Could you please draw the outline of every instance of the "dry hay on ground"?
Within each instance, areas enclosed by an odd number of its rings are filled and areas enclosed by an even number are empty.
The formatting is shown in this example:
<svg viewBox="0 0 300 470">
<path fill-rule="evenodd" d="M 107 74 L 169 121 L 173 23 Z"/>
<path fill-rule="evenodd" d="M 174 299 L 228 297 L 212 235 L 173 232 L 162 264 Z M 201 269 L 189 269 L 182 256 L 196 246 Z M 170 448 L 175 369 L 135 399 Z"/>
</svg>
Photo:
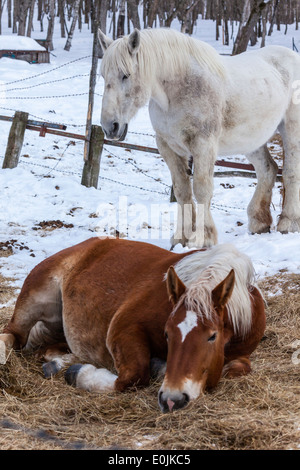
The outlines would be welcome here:
<svg viewBox="0 0 300 470">
<path fill-rule="evenodd" d="M 66 384 L 62 373 L 49 380 L 43 378 L 40 365 L 34 358 L 12 353 L 6 365 L 0 365 L 0 449 L 76 449 L 81 448 L 112 449 L 175 449 L 179 450 L 206 449 L 297 449 L 300 443 L 300 364 L 293 364 L 292 355 L 296 350 L 293 342 L 300 339 L 300 276 L 283 273 L 260 283 L 262 290 L 268 298 L 266 335 L 253 356 L 253 371 L 249 376 L 233 380 L 224 379 L 212 393 L 207 393 L 184 409 L 168 414 L 162 414 L 158 408 L 157 395 L 160 384 L 154 381 L 148 389 L 127 392 L 122 394 L 112 393 L 96 395 L 72 388 Z M 0 305 L 6 302 L 15 294 L 6 281 L 0 279 Z M 11 307 L 0 309 L 0 328 L 10 318 L 12 311 Z"/>
</svg>

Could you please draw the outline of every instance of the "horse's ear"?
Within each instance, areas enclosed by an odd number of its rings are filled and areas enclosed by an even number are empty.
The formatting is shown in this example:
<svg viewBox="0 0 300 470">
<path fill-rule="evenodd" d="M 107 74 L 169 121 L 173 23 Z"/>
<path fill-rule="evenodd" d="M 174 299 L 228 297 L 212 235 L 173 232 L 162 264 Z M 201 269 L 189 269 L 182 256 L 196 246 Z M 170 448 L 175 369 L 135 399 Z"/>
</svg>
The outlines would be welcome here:
<svg viewBox="0 0 300 470">
<path fill-rule="evenodd" d="M 212 292 L 212 298 L 215 308 L 221 307 L 222 308 L 226 305 L 231 296 L 233 290 L 235 279 L 235 274 L 233 268 L 229 273 L 224 280 L 215 287 Z"/>
<path fill-rule="evenodd" d="M 112 39 L 111 39 L 107 36 L 99 29 L 98 30 L 98 38 L 101 46 L 103 50 L 104 53 L 106 50 L 113 41 Z"/>
<path fill-rule="evenodd" d="M 133 32 L 129 35 L 128 42 L 128 47 L 130 54 L 134 54 L 137 53 L 138 50 L 140 45 L 140 32 L 139 30 L 135 28 Z"/>
<path fill-rule="evenodd" d="M 171 304 L 175 305 L 186 290 L 186 286 L 184 284 L 177 275 L 173 266 L 172 266 L 168 268 L 167 277 L 167 289 L 169 297 L 169 300 L 173 303 Z"/>
</svg>

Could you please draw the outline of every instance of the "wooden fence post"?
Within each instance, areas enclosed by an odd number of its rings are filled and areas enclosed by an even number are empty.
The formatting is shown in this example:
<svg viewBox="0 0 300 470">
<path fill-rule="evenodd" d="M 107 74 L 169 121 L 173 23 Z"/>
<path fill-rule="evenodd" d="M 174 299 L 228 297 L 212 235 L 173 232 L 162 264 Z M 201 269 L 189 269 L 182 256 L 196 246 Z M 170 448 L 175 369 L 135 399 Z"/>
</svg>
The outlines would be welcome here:
<svg viewBox="0 0 300 470">
<path fill-rule="evenodd" d="M 3 164 L 2 168 L 13 168 L 17 167 L 24 139 L 24 136 L 28 119 L 28 113 L 24 112 L 17 111 L 14 116 L 12 124 L 9 135 L 7 147 Z"/>
<path fill-rule="evenodd" d="M 92 64 L 90 73 L 89 90 L 88 110 L 87 114 L 86 127 L 86 139 L 84 149 L 84 161 L 87 161 L 89 153 L 90 137 L 91 135 L 92 119 L 94 104 L 94 95 L 96 83 L 98 62 L 99 56 L 99 51 L 98 28 L 98 22 L 95 20 L 93 24 L 94 32 L 93 46 L 92 59 Z"/>
<path fill-rule="evenodd" d="M 82 176 L 81 184 L 87 187 L 95 187 L 97 190 L 100 167 L 101 157 L 104 141 L 104 134 L 101 126 L 92 125 L 89 146 L 89 151 L 87 160 L 84 162 L 84 166 Z"/>
</svg>

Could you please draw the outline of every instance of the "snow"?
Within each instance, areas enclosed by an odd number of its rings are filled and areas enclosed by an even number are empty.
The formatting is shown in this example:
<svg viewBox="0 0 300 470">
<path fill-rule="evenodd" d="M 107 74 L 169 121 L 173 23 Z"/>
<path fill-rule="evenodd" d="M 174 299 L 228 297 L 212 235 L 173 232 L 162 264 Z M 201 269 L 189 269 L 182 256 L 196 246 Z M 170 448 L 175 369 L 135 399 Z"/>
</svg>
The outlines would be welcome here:
<svg viewBox="0 0 300 470">
<path fill-rule="evenodd" d="M 36 132 L 27 130 L 18 168 L 0 170 L 0 243 L 10 241 L 14 253 L 10 256 L 0 258 L 0 273 L 4 276 L 11 278 L 16 286 L 20 287 L 29 271 L 39 262 L 57 251 L 93 236 L 113 233 L 116 227 L 124 236 L 156 244 L 169 250 L 176 217 L 176 204 L 169 202 L 170 173 L 159 155 L 105 146 L 102 157 L 98 189 L 84 187 L 81 183 L 84 145 L 82 141 L 47 135 L 43 138 Z M 30 113 L 29 118 L 67 124 L 67 131 L 84 135 L 87 110 L 89 75 L 91 64 L 92 36 L 85 24 L 82 33 L 76 31 L 70 52 L 64 51 L 65 39 L 60 39 L 58 30 L 54 39 L 55 50 L 51 56 L 51 64 L 32 65 L 25 62 L 4 58 L 0 60 L 0 114 L 12 116 L 16 109 Z M 271 233 L 253 236 L 248 232 L 246 209 L 255 189 L 256 179 L 230 176 L 215 176 L 214 181 L 214 196 L 212 202 L 212 211 L 219 235 L 219 243 L 234 243 L 236 247 L 250 256 L 260 279 L 283 271 L 300 273 L 300 233 L 281 234 L 276 232 L 275 225 L 281 207 L 280 183 L 276 183 L 273 195 L 272 213 L 274 222 Z M 156 147 L 147 107 L 143 107 L 130 124 L 126 142 Z M 215 26 L 212 21 L 199 21 L 194 35 L 213 45 L 219 52 L 228 53 L 232 48 L 232 41 L 229 48 L 214 40 Z M 277 31 L 267 40 L 267 44 L 281 44 L 291 48 L 294 29 L 290 26 L 287 35 Z M 100 77 L 97 82 L 93 118 L 93 124 L 99 124 L 103 85 L 103 81 Z M 0 143 L 0 169 L 5 153 L 10 123 L 0 121 L 1 136 Z M 54 228 L 54 223 L 41 225 L 41 221 L 63 221 L 63 226 Z M 225 158 L 245 162 L 244 155 Z M 20 47 L 20 38 L 15 36 L 14 47 Z M 177 244 L 175 251 L 180 252 L 188 250 Z M 36 37 L 43 38 L 43 33 L 38 33 L 36 25 Z M 216 166 L 217 173 L 226 170 Z M 300 47 L 298 38 L 295 44 Z"/>
<path fill-rule="evenodd" d="M 0 51 L 3 50 L 27 51 L 44 51 L 47 50 L 33 39 L 26 37 L 21 36 L 9 35 L 0 35 Z"/>
</svg>

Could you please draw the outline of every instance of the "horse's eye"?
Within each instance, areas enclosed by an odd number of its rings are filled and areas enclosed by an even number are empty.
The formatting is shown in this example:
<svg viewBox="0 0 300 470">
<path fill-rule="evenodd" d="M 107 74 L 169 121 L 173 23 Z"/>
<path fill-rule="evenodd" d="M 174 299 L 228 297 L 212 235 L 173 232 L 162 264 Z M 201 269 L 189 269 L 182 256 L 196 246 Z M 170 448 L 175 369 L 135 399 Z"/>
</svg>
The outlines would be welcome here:
<svg viewBox="0 0 300 470">
<path fill-rule="evenodd" d="M 218 333 L 213 333 L 208 339 L 209 342 L 214 342 L 216 338 L 217 334 Z"/>
<path fill-rule="evenodd" d="M 166 340 L 168 340 L 168 336 L 167 332 L 165 332 L 165 336 Z"/>
<path fill-rule="evenodd" d="M 123 75 L 122 80 L 123 81 L 124 81 L 129 78 L 130 75 Z"/>
</svg>

